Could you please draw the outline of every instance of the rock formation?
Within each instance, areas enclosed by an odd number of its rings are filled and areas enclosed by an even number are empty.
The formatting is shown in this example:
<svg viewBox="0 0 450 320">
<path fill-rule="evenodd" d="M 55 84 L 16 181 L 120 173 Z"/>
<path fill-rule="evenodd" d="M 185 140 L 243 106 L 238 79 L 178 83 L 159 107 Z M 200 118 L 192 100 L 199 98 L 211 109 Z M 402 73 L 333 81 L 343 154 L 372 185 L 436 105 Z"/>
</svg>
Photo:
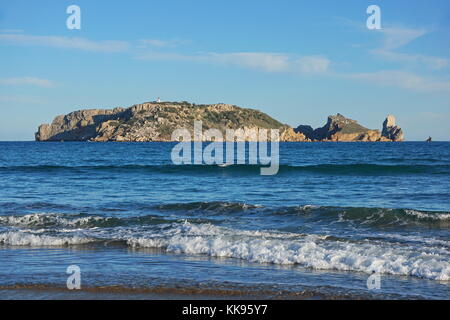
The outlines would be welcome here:
<svg viewBox="0 0 450 320">
<path fill-rule="evenodd" d="M 285 142 L 320 141 L 403 141 L 403 131 L 396 125 L 394 116 L 388 116 L 383 126 L 383 131 L 367 129 L 356 122 L 339 114 L 329 117 L 325 126 L 314 130 L 311 126 L 300 125 L 296 129 L 284 124 L 257 110 L 241 108 L 233 105 L 223 104 L 197 105 L 186 102 L 153 102 L 140 104 L 127 108 L 79 110 L 65 115 L 57 116 L 51 124 L 44 124 L 39 127 L 35 135 L 36 141 L 94 141 L 98 142 L 111 141 L 137 142 L 158 141 L 165 142 L 172 141 L 172 134 L 175 130 L 184 128 L 193 134 L 194 130 L 194 121 L 201 121 L 203 133 L 209 129 L 218 129 L 225 139 L 227 129 L 256 131 L 259 135 L 260 129 L 280 129 L 280 141 Z M 245 141 L 255 141 L 253 137 L 246 136 Z M 201 136 L 202 141 L 210 141 L 209 137 Z M 215 141 L 222 140 L 214 138 Z"/>
<path fill-rule="evenodd" d="M 403 134 L 402 129 L 395 125 L 395 119 L 393 116 L 389 116 L 384 123 L 382 133 L 378 130 L 372 130 L 361 126 L 356 120 L 349 119 L 338 113 L 337 115 L 328 117 L 327 123 L 322 127 L 314 130 L 311 126 L 303 125 L 298 126 L 294 132 L 301 133 L 308 139 L 312 141 L 334 141 L 339 142 L 361 141 L 365 142 L 378 141 L 403 141 Z"/>
<path fill-rule="evenodd" d="M 388 116 L 384 122 L 383 125 L 382 133 L 382 137 L 387 139 L 389 141 L 403 141 L 404 139 L 404 135 L 402 130 L 400 127 L 396 126 L 396 118 L 392 115 L 388 115 Z"/>
<path fill-rule="evenodd" d="M 101 110 L 97 109 L 77 111 L 56 117 L 50 125 L 44 124 L 39 127 L 35 137 L 37 141 L 133 141 L 137 142 L 154 141 L 172 141 L 172 132 L 177 129 L 186 128 L 193 134 L 194 121 L 202 121 L 202 127 L 203 131 L 213 128 L 222 132 L 225 138 L 226 129 L 235 129 L 254 130 L 258 133 L 260 129 L 280 129 L 280 141 L 305 141 L 306 137 L 302 134 L 296 132 L 290 127 L 279 122 L 258 110 L 246 109 L 227 104 L 197 105 L 184 102 L 153 102 L 135 105 L 127 109 L 117 108 L 110 110 Z M 270 131 L 268 135 L 270 141 Z"/>
<path fill-rule="evenodd" d="M 36 141 L 86 141 L 97 135 L 98 127 L 105 123 L 106 123 L 113 119 L 117 119 L 124 115 L 125 109 L 119 108 L 108 110 L 96 109 L 76 111 L 64 116 L 64 115 L 57 116 L 53 121 L 51 125 L 46 124 L 40 125 L 37 132 L 35 135 Z"/>
</svg>

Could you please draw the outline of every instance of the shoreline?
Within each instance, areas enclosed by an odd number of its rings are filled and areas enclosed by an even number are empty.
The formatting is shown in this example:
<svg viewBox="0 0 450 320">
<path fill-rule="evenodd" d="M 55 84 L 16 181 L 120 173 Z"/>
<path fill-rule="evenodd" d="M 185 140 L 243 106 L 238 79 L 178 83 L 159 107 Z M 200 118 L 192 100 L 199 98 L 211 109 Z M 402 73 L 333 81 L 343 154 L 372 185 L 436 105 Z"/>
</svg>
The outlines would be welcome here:
<svg viewBox="0 0 450 320">
<path fill-rule="evenodd" d="M 83 287 L 79 290 L 70 290 L 64 287 L 50 284 L 17 284 L 19 285 L 0 286 L 0 300 L 79 300 L 121 300 L 125 299 L 150 300 L 367 300 L 380 299 L 380 296 L 373 296 L 369 294 L 363 296 L 350 294 L 331 294 L 321 293 L 312 289 L 296 292 L 263 290 L 214 288 L 184 287 L 179 286 L 175 287 L 164 286 L 148 287 L 102 286 L 91 286 Z"/>
</svg>

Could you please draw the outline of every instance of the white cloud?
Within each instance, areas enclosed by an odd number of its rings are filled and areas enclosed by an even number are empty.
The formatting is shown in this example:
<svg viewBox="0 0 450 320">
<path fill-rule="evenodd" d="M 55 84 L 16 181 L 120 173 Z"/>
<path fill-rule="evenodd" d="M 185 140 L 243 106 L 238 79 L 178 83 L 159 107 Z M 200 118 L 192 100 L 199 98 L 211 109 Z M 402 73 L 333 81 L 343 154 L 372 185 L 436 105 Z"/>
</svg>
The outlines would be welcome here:
<svg viewBox="0 0 450 320">
<path fill-rule="evenodd" d="M 145 45 L 148 45 L 158 47 L 165 47 L 169 45 L 169 43 L 168 41 L 164 41 L 155 39 L 144 39 L 140 40 L 140 42 Z"/>
<path fill-rule="evenodd" d="M 183 44 L 187 43 L 187 41 L 179 40 L 168 40 L 150 39 L 142 39 L 139 41 L 142 48 L 148 46 L 160 48 L 167 47 L 176 47 Z"/>
<path fill-rule="evenodd" d="M 410 68 L 412 63 L 417 67 L 424 67 L 435 70 L 440 70 L 450 66 L 450 60 L 443 58 L 420 54 L 416 54 L 399 52 L 402 47 L 406 46 L 417 39 L 431 32 L 424 28 L 388 27 L 378 30 L 382 35 L 382 44 L 377 48 L 369 51 L 382 59 L 397 62 Z M 382 70 L 374 72 L 347 74 L 338 75 L 347 79 L 354 79 L 364 81 L 381 86 L 387 86 L 401 88 L 418 92 L 426 92 L 430 93 L 437 92 L 441 92 L 450 93 L 450 81 L 444 80 L 440 80 L 435 77 L 425 77 L 412 72 L 401 70 Z"/>
<path fill-rule="evenodd" d="M 384 41 L 383 48 L 386 50 L 390 50 L 398 48 L 404 46 L 418 38 L 428 33 L 428 31 L 424 29 L 403 28 L 395 27 L 389 27 L 391 28 L 386 28 L 379 30 L 384 36 Z"/>
<path fill-rule="evenodd" d="M 302 73 L 322 73 L 327 72 L 331 62 L 327 58 L 319 56 L 299 56 L 290 54 L 276 53 L 254 52 L 209 53 L 185 54 L 161 52 L 150 52 L 148 53 L 143 53 L 137 58 L 151 60 L 178 60 L 202 62 L 217 63 L 242 67 L 267 72 Z M 30 45 L 74 49 L 97 52 L 114 52 L 131 51 L 132 43 L 121 41 L 94 41 L 83 38 L 58 36 L 37 36 L 11 32 L 9 33 L 0 33 L 0 43 L 16 45 Z M 180 40 L 140 39 L 134 48 L 138 48 L 153 47 L 158 48 L 175 47 L 188 41 Z"/>
<path fill-rule="evenodd" d="M 76 49 L 81 50 L 99 52 L 119 52 L 128 50 L 129 44 L 123 41 L 94 41 L 82 38 L 76 37 L 50 36 L 39 36 L 20 34 L 13 34 L 0 34 L 0 43 L 3 43 L 19 45 L 32 45 L 52 47 Z"/>
<path fill-rule="evenodd" d="M 139 56 L 140 59 L 147 60 L 172 60 L 217 63 L 227 65 L 233 65 L 260 71 L 275 73 L 322 73 L 327 72 L 331 63 L 327 58 L 318 56 L 307 56 L 299 57 L 294 55 L 275 53 L 253 52 L 233 52 L 231 53 L 200 53 L 192 55 L 186 55 L 174 53 L 150 53 Z"/>
<path fill-rule="evenodd" d="M 396 70 L 384 70 L 386 71 L 381 71 L 369 73 L 361 73 L 345 75 L 344 77 L 366 81 L 382 86 L 389 86 L 398 87 L 415 91 L 428 92 L 443 92 L 450 93 L 450 81 L 441 81 L 424 77 L 408 72 Z"/>
<path fill-rule="evenodd" d="M 3 85 L 32 85 L 40 87 L 44 87 L 48 88 L 56 85 L 51 81 L 50 80 L 33 77 L 17 77 L 15 78 L 8 78 L 0 79 L 0 84 Z"/>
<path fill-rule="evenodd" d="M 327 58 L 318 56 L 306 56 L 298 59 L 299 70 L 303 73 L 323 73 L 327 71 L 328 71 L 331 62 Z"/>
<path fill-rule="evenodd" d="M 0 33 L 9 33 L 7 34 L 14 33 L 21 33 L 25 32 L 21 29 L 0 29 Z"/>
<path fill-rule="evenodd" d="M 423 55 L 417 54 L 409 54 L 396 52 L 387 50 L 378 49 L 371 52 L 386 59 L 392 61 L 401 62 L 420 63 L 425 65 L 432 69 L 440 70 L 449 66 L 450 62 L 448 59 L 437 57 Z"/>
<path fill-rule="evenodd" d="M 216 62 L 235 65 L 267 72 L 281 72 L 286 73 L 290 72 L 297 73 L 322 73 L 328 71 L 330 62 L 327 58 L 315 56 L 306 56 L 300 57 L 287 54 L 280 54 L 256 52 L 239 52 L 235 53 L 211 53 L 206 57 Z"/>
<path fill-rule="evenodd" d="M 449 66 L 450 62 L 449 59 L 437 57 L 419 54 L 400 53 L 397 50 L 404 46 L 405 46 L 417 39 L 429 33 L 429 31 L 423 28 L 414 29 L 414 28 L 389 27 L 379 30 L 383 35 L 383 45 L 379 48 L 372 50 L 371 52 L 387 60 L 404 63 L 414 63 L 424 65 L 432 69 L 439 70 Z"/>
<path fill-rule="evenodd" d="M 288 55 L 278 54 L 265 53 L 253 52 L 238 52 L 236 53 L 211 53 L 205 56 L 205 59 L 220 63 L 229 64 L 269 72 L 284 72 L 289 71 L 290 63 Z"/>
</svg>

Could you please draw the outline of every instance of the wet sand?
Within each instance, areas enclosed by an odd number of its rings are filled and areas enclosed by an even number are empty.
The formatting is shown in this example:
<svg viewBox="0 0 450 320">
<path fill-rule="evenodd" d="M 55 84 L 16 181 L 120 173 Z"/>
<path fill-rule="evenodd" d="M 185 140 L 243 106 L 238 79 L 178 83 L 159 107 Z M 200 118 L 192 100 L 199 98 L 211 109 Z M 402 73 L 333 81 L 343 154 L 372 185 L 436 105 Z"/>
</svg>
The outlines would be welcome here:
<svg viewBox="0 0 450 320">
<path fill-rule="evenodd" d="M 236 290 L 210 289 L 187 287 L 172 288 L 166 287 L 142 288 L 130 288 L 117 286 L 97 287 L 89 287 L 78 290 L 69 290 L 65 288 L 48 285 L 16 285 L 14 286 L 6 286 L 0 287 L 0 300 L 317 300 L 330 299 L 334 300 L 345 299 L 362 299 L 362 297 L 344 295 L 340 296 L 330 295 L 326 295 L 311 291 L 295 292 L 254 291 Z"/>
</svg>

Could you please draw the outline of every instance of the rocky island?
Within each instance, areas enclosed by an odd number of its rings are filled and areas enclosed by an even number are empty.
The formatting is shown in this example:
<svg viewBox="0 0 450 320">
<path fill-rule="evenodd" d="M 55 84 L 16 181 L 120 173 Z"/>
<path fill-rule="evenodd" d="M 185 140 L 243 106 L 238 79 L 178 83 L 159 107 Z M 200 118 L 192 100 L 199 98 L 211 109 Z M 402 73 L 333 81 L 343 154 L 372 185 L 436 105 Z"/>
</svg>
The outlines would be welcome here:
<svg viewBox="0 0 450 320">
<path fill-rule="evenodd" d="M 301 125 L 293 130 L 297 133 L 301 133 L 310 141 L 326 141 L 343 142 L 360 141 L 364 142 L 389 141 L 404 141 L 404 135 L 402 129 L 396 125 L 396 120 L 393 115 L 389 115 L 384 122 L 382 131 L 369 129 L 362 126 L 355 120 L 349 119 L 338 113 L 337 115 L 328 117 L 327 123 L 322 127 L 314 130 L 311 126 Z"/>
<path fill-rule="evenodd" d="M 403 130 L 396 125 L 394 116 L 388 116 L 384 123 L 382 132 L 368 129 L 360 125 L 354 120 L 349 119 L 339 114 L 329 117 L 325 127 L 314 129 L 310 126 L 301 125 L 296 128 L 283 124 L 264 113 L 258 110 L 242 108 L 234 105 L 224 104 L 198 105 L 185 102 L 149 102 L 125 108 L 80 110 L 56 117 L 51 124 L 44 124 L 39 127 L 35 135 L 36 141 L 91 141 L 102 142 L 111 141 L 134 142 L 149 142 L 153 141 L 166 142 L 172 141 L 172 132 L 177 129 L 182 128 L 193 130 L 194 121 L 202 121 L 204 130 L 212 128 L 218 129 L 223 132 L 227 129 L 280 129 L 280 141 L 287 142 L 318 141 L 403 141 Z"/>
</svg>

